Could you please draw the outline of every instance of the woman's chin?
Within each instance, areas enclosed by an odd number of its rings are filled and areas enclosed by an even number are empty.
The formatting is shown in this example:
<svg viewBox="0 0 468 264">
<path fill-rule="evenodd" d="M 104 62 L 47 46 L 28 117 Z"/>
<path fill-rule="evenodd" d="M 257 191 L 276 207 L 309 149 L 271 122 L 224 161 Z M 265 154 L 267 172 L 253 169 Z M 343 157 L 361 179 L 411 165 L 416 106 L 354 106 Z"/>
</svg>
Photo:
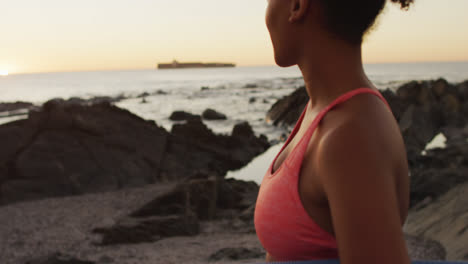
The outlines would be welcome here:
<svg viewBox="0 0 468 264">
<path fill-rule="evenodd" d="M 283 67 L 290 67 L 296 65 L 296 63 L 290 60 L 284 59 L 285 58 L 276 57 L 275 55 L 275 61 L 278 66 Z"/>
</svg>

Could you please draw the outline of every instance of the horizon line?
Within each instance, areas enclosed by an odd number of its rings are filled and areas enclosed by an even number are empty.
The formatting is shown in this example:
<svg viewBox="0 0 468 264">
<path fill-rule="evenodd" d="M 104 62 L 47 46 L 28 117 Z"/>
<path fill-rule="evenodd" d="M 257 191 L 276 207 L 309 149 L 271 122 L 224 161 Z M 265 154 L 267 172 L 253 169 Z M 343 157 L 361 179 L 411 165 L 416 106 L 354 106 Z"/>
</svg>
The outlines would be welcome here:
<svg viewBox="0 0 468 264">
<path fill-rule="evenodd" d="M 69 70 L 47 71 L 42 71 L 20 72 L 11 72 L 6 76 L 1 77 L 7 78 L 8 76 L 21 75 L 49 74 L 62 73 L 68 73 L 105 72 L 140 71 L 151 70 L 158 71 L 158 69 L 154 67 L 140 67 L 136 68 L 111 68 L 99 69 L 77 70 Z M 389 62 L 366 62 L 362 64 L 364 65 L 392 64 L 408 64 L 431 63 L 468 63 L 468 60 L 442 60 L 440 61 L 403 61 L 397 62 L 399 61 Z M 242 65 L 236 65 L 235 69 L 236 68 L 259 67 L 280 67 L 275 64 L 252 64 Z M 296 66 L 289 66 L 294 68 Z"/>
</svg>

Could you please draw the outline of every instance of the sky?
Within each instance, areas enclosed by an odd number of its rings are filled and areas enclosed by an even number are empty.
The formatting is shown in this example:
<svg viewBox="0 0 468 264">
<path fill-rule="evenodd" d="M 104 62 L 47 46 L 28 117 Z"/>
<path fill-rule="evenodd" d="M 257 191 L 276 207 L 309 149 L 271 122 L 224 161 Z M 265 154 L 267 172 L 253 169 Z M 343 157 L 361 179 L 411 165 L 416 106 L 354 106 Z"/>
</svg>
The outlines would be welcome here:
<svg viewBox="0 0 468 264">
<path fill-rule="evenodd" d="M 181 61 L 205 61 L 234 62 L 240 66 L 261 65 L 274 65 L 273 51 L 264 21 L 267 0 L 67 0 L 0 0 L 0 72 L 19 73 L 131 69 L 152 69 L 159 62 L 168 62 L 174 59 Z M 468 0 L 415 0 L 415 4 L 406 13 L 393 4 L 389 4 L 372 33 L 367 37 L 363 49 L 364 63 L 440 61 L 468 61 Z"/>
</svg>

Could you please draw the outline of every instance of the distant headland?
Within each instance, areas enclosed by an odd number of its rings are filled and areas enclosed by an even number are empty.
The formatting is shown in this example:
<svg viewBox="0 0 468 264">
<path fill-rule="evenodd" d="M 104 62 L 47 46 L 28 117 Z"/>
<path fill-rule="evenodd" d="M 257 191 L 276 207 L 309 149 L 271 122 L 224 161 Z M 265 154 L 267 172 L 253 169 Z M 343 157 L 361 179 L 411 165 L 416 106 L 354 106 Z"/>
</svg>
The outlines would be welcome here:
<svg viewBox="0 0 468 264">
<path fill-rule="evenodd" d="M 157 67 L 159 69 L 172 69 L 193 68 L 207 68 L 226 67 L 235 67 L 236 65 L 232 63 L 210 63 L 192 62 L 182 63 L 175 60 L 171 63 L 159 63 Z"/>
</svg>

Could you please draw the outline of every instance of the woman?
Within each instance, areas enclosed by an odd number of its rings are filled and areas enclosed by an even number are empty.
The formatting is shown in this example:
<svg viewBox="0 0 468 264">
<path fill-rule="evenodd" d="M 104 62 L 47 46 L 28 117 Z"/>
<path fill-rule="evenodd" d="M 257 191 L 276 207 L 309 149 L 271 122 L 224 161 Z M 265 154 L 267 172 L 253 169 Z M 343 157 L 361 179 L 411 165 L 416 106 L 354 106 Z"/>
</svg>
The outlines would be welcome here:
<svg viewBox="0 0 468 264">
<path fill-rule="evenodd" d="M 402 230 L 407 214 L 409 203 L 409 181 L 405 147 L 397 124 L 386 102 L 364 73 L 361 55 L 362 39 L 384 7 L 386 0 L 269 0 L 266 15 L 266 22 L 273 44 L 276 63 L 283 67 L 298 65 L 302 73 L 310 100 L 287 141 L 272 163 L 262 182 L 255 210 L 255 224 L 258 237 L 267 252 L 266 261 L 282 261 L 328 259 L 338 259 L 345 264 L 398 264 L 410 263 Z M 407 8 L 413 0 L 390 0 L 401 4 L 401 8 Z"/>
</svg>

